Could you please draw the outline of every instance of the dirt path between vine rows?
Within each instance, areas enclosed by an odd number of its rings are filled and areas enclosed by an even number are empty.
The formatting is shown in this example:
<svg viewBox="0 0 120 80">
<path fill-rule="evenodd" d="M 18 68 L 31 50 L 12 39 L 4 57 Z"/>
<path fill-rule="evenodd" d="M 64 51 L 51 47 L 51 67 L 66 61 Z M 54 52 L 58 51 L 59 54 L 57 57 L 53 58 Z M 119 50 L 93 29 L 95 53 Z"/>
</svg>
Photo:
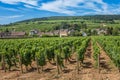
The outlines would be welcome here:
<svg viewBox="0 0 120 80">
<path fill-rule="evenodd" d="M 97 44 L 100 49 L 100 80 L 105 80 L 103 79 L 108 80 L 120 80 L 120 75 L 119 77 L 120 73 L 118 71 L 118 69 L 116 68 L 114 64 L 110 58 L 104 50 L 98 42 Z"/>
</svg>

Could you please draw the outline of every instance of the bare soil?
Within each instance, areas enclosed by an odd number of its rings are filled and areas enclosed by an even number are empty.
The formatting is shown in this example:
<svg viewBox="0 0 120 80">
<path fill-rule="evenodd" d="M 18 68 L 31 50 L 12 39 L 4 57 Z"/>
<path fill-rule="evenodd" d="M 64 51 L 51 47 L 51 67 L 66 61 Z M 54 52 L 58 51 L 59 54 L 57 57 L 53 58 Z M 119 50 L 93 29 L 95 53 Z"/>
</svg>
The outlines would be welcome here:
<svg viewBox="0 0 120 80">
<path fill-rule="evenodd" d="M 47 63 L 47 65 L 43 67 L 44 71 L 40 73 L 39 72 L 38 74 L 36 69 L 33 69 L 29 68 L 29 72 L 27 72 L 21 73 L 19 69 L 18 67 L 18 69 L 14 68 L 12 68 L 13 70 L 9 72 L 8 70 L 6 73 L 2 70 L 0 70 L 0 80 L 120 80 L 120 74 L 117 69 L 113 64 L 113 63 L 110 59 L 106 54 L 104 50 L 102 49 L 100 45 L 99 46 L 101 49 L 100 54 L 101 52 L 100 59 L 100 73 L 99 73 L 97 68 L 95 66 L 95 60 L 93 58 L 93 52 L 92 54 L 93 50 L 92 48 L 91 41 L 90 43 L 86 50 L 84 58 L 84 61 L 79 72 L 79 74 L 77 74 L 76 67 L 77 63 L 76 65 L 76 60 L 75 56 L 77 55 L 73 54 L 72 57 L 71 62 L 68 62 L 66 66 L 67 67 L 62 73 L 58 75 L 57 72 L 57 70 L 55 64 L 51 65 L 50 63 Z M 32 66 L 34 67 L 36 66 L 34 62 L 33 62 Z"/>
</svg>

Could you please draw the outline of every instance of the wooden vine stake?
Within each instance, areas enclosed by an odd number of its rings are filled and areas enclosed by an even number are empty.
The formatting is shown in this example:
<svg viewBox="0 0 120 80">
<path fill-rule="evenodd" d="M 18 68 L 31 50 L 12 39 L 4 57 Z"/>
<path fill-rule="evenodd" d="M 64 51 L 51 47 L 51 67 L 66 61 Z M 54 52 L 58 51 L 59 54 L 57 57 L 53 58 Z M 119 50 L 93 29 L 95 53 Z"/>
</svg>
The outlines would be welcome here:
<svg viewBox="0 0 120 80">
<path fill-rule="evenodd" d="M 100 73 L 100 52 L 98 55 L 98 73 Z"/>
<path fill-rule="evenodd" d="M 60 73 L 60 71 L 58 61 L 58 55 L 56 55 L 56 61 L 57 71 L 59 75 Z"/>
<path fill-rule="evenodd" d="M 37 72 L 40 73 L 38 62 L 38 58 L 35 56 L 36 63 L 37 67 Z"/>
<path fill-rule="evenodd" d="M 2 71 L 3 69 L 5 73 L 6 71 L 6 66 L 5 61 L 5 57 L 2 53 Z"/>
<path fill-rule="evenodd" d="M 41 66 L 41 72 L 43 72 L 43 66 Z"/>
<path fill-rule="evenodd" d="M 120 74 L 120 67 L 118 67 L 119 72 Z"/>
<path fill-rule="evenodd" d="M 21 59 L 22 61 L 20 54 L 19 55 L 19 64 L 21 69 L 21 73 L 23 73 L 22 63 Z"/>
<path fill-rule="evenodd" d="M 79 75 L 79 71 L 80 63 L 78 59 L 78 55 L 76 53 L 76 57 L 77 65 L 77 72 Z"/>
</svg>

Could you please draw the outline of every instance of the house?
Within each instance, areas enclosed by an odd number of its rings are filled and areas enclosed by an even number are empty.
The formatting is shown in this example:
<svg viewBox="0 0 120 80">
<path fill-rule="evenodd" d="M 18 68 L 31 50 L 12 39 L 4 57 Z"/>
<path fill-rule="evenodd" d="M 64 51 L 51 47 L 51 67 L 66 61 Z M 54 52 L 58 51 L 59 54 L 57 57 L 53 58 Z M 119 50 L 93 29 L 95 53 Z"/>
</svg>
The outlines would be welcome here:
<svg viewBox="0 0 120 80">
<path fill-rule="evenodd" d="M 35 29 L 33 31 L 32 29 L 29 33 L 29 35 L 33 35 L 32 36 L 39 33 L 39 31 Z"/>
<path fill-rule="evenodd" d="M 0 32 L 0 38 L 10 38 L 21 37 L 25 37 L 26 33 L 27 32 Z"/>
<path fill-rule="evenodd" d="M 108 26 L 104 23 L 101 23 L 102 28 L 103 27 Z"/>
<path fill-rule="evenodd" d="M 68 29 L 63 29 L 61 30 L 60 31 L 60 35 L 59 33 L 60 37 L 64 36 L 68 36 Z"/>
<path fill-rule="evenodd" d="M 101 28 L 99 30 L 98 28 L 97 34 L 99 35 L 103 34 L 107 34 L 107 29 Z"/>
<path fill-rule="evenodd" d="M 82 36 L 86 36 L 88 35 L 84 32 L 82 32 Z"/>
<path fill-rule="evenodd" d="M 103 28 L 98 28 L 94 30 L 96 31 L 98 35 L 105 34 L 107 34 L 107 30 Z"/>
<path fill-rule="evenodd" d="M 0 32 L 0 38 L 7 38 L 12 34 L 10 32 Z"/>
<path fill-rule="evenodd" d="M 68 29 L 68 34 L 69 36 L 73 36 L 75 32 L 75 30 L 73 29 L 69 30 Z"/>
<path fill-rule="evenodd" d="M 0 38 L 2 38 L 4 34 L 1 32 L 0 33 Z"/>
<path fill-rule="evenodd" d="M 49 36 L 54 36 L 54 33 L 52 32 L 38 32 L 37 34 L 39 37 L 46 36 L 44 35 Z"/>
<path fill-rule="evenodd" d="M 60 30 L 54 30 L 53 33 L 55 35 L 59 35 L 60 34 Z"/>
<path fill-rule="evenodd" d="M 46 32 L 42 34 L 45 35 L 53 36 L 55 34 L 52 32 Z"/>
<path fill-rule="evenodd" d="M 27 32 L 11 32 L 10 38 L 11 37 L 25 37 L 26 33 Z"/>
<path fill-rule="evenodd" d="M 39 32 L 35 35 L 39 35 L 37 36 L 42 37 L 42 34 L 43 36 L 44 32 Z"/>
<path fill-rule="evenodd" d="M 2 32 L 0 32 L 0 37 L 2 37 Z"/>
</svg>

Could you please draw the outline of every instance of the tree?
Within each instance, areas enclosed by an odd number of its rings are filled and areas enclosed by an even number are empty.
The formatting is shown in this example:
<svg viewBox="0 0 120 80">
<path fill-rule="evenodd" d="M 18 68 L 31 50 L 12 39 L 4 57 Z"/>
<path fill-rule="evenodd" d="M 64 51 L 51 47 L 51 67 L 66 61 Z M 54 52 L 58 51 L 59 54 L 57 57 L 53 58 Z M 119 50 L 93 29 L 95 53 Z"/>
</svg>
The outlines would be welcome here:
<svg viewBox="0 0 120 80">
<path fill-rule="evenodd" d="M 112 35 L 117 36 L 119 33 L 118 29 L 116 28 L 115 27 L 112 31 Z"/>
<path fill-rule="evenodd" d="M 92 35 L 91 29 L 87 29 L 87 31 L 86 31 L 89 37 L 90 36 Z"/>
<path fill-rule="evenodd" d="M 10 31 L 9 30 L 7 27 L 5 30 L 6 33 Z"/>
<path fill-rule="evenodd" d="M 112 32 L 113 28 L 112 27 L 108 27 L 107 29 L 107 33 L 108 35 L 112 35 Z"/>
<path fill-rule="evenodd" d="M 92 33 L 92 35 L 97 35 L 97 31 L 95 30 L 93 30 Z"/>
</svg>

